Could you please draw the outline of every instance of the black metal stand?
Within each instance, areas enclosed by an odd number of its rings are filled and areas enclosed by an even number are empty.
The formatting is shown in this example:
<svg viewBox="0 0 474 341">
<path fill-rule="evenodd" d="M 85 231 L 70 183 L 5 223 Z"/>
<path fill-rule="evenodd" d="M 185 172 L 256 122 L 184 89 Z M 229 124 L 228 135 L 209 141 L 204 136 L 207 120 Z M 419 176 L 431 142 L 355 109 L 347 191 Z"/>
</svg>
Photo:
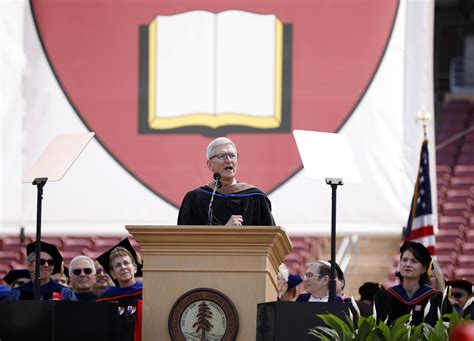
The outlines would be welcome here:
<svg viewBox="0 0 474 341">
<path fill-rule="evenodd" d="M 334 303 L 336 300 L 336 277 L 337 279 L 335 263 L 336 265 L 336 214 L 337 192 L 337 186 L 343 185 L 343 180 L 339 178 L 326 178 L 325 180 L 327 184 L 331 186 L 332 191 L 332 195 L 331 202 L 332 200 L 331 219 L 331 269 L 329 287 L 329 297 L 328 302 Z"/>
<path fill-rule="evenodd" d="M 34 300 L 39 300 L 40 298 L 41 283 L 40 282 L 40 255 L 41 249 L 40 245 L 41 241 L 41 230 L 42 210 L 43 188 L 47 182 L 48 178 L 36 178 L 32 184 L 37 186 L 37 208 L 36 231 L 35 258 L 35 266 L 34 289 Z"/>
</svg>

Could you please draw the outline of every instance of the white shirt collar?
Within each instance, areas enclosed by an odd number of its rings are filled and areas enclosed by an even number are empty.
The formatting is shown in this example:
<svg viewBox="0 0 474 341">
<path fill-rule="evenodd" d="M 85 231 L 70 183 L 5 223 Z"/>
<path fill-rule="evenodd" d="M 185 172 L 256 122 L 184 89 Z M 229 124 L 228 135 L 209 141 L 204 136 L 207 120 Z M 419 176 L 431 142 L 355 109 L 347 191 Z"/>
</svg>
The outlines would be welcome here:
<svg viewBox="0 0 474 341">
<path fill-rule="evenodd" d="M 312 295 L 311 294 L 309 301 L 310 302 L 328 302 L 328 296 L 325 296 L 321 298 L 317 298 Z"/>
</svg>

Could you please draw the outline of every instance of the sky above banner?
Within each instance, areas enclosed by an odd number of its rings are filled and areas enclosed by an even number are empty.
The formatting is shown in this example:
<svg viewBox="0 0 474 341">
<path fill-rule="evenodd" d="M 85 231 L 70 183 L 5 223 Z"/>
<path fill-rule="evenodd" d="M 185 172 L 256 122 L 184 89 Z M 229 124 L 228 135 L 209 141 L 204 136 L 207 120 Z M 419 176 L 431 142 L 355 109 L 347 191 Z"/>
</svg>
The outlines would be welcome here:
<svg viewBox="0 0 474 341">
<path fill-rule="evenodd" d="M 95 131 L 96 138 L 62 182 L 45 186 L 44 229 L 68 229 L 76 233 L 98 229 L 104 233 L 124 232 L 124 224 L 174 225 L 181 199 L 188 190 L 208 182 L 210 175 L 205 164 L 205 147 L 215 136 L 226 135 L 236 142 L 240 154 L 238 180 L 252 183 L 269 193 L 277 223 L 298 234 L 329 233 L 330 192 L 326 185 L 307 180 L 301 170 L 302 166 L 291 131 L 297 129 L 343 133 L 349 137 L 363 180 L 360 185 L 347 185 L 340 189 L 338 219 L 342 230 L 402 230 L 416 171 L 416 155 L 423 136 L 414 119 L 417 110 L 432 111 L 431 50 L 433 3 L 397 1 L 372 2 L 320 1 L 312 3 L 283 1 L 242 3 L 238 1 L 194 1 L 185 3 L 145 1 L 138 6 L 131 1 L 61 2 L 45 0 L 6 5 L 6 31 L 0 34 L 10 37 L 8 46 L 1 49 L 7 76 L 20 92 L 2 90 L 8 108 L 17 108 L 15 116 L 10 109 L 2 113 L 2 139 L 2 188 L 8 189 L 1 194 L 0 231 L 13 231 L 21 225 L 33 228 L 36 204 L 35 187 L 16 183 L 55 135 L 70 132 Z M 174 120 L 173 125 L 147 125 L 155 107 L 158 120 L 164 98 L 174 98 L 166 108 L 179 108 L 179 90 L 171 97 L 163 88 L 183 88 L 159 72 L 161 66 L 175 70 L 191 65 L 195 71 L 197 58 L 175 61 L 180 51 L 202 51 L 208 35 L 224 33 L 229 37 L 218 45 L 220 60 L 209 66 L 230 63 L 213 78 L 204 73 L 203 81 L 227 74 L 234 81 L 238 75 L 229 71 L 233 65 L 242 64 L 240 83 L 231 81 L 230 94 L 210 97 L 229 106 L 247 102 L 245 123 L 237 116 L 227 116 L 217 128 L 185 115 Z M 195 15 L 196 9 L 216 16 L 223 23 L 196 38 L 199 43 L 180 46 L 170 42 L 178 35 L 186 36 L 197 29 L 190 15 Z M 253 81 L 270 85 L 261 91 L 269 101 L 262 105 L 243 91 Z M 250 34 L 239 40 L 242 55 L 234 59 L 234 46 L 225 41 L 237 41 L 245 26 L 264 32 L 258 40 Z M 270 126 L 258 117 L 266 110 L 253 108 L 270 108 L 277 119 Z M 271 64 L 264 76 L 252 69 L 260 56 L 266 56 L 261 65 Z M 159 46 L 167 46 L 166 51 L 177 51 L 172 62 Z M 256 53 L 256 46 L 268 40 L 281 42 L 267 45 Z M 186 93 L 183 89 L 183 103 L 192 99 L 193 87 Z M 193 79 L 202 75 L 190 71 Z M 426 48 L 419 48 L 420 40 Z M 219 83 L 219 90 L 227 83 Z"/>
</svg>

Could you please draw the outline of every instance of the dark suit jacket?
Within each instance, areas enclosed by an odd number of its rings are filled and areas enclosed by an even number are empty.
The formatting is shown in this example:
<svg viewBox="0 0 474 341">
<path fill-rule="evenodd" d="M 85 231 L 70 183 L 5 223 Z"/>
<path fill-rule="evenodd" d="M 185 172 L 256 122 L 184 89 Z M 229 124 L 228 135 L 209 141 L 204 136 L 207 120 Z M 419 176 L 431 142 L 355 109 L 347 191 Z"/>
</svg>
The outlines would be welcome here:
<svg viewBox="0 0 474 341">
<path fill-rule="evenodd" d="M 303 301 L 308 302 L 311 296 L 311 294 L 309 293 L 303 293 L 305 294 L 301 294 L 297 297 L 296 301 Z M 336 303 L 342 303 L 343 301 L 341 297 L 337 296 L 336 297 Z"/>
</svg>

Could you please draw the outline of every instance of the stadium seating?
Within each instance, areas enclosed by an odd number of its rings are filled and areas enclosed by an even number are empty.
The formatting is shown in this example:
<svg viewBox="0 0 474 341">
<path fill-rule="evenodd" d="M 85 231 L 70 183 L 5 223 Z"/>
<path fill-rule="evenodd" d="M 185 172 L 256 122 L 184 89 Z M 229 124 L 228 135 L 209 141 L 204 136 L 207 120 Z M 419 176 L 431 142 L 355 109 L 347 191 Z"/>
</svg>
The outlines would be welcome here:
<svg viewBox="0 0 474 341">
<path fill-rule="evenodd" d="M 439 231 L 436 246 L 438 261 L 448 279 L 453 278 L 465 278 L 474 282 L 474 219 L 473 215 L 474 205 L 474 130 L 470 133 L 437 150 L 437 161 L 436 170 L 438 191 L 439 223 Z M 447 141 L 461 131 L 468 129 L 474 122 L 474 105 L 468 100 L 456 100 L 448 103 L 437 124 L 437 144 Z"/>
</svg>

